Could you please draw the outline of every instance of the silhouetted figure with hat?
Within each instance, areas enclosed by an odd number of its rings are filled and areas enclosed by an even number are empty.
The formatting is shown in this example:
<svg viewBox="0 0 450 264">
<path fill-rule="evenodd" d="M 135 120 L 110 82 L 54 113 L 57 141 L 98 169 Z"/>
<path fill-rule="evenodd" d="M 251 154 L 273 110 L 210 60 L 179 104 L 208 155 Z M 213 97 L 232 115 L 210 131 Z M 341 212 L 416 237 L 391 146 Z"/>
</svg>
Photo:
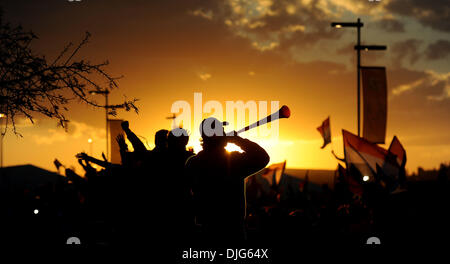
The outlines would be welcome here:
<svg viewBox="0 0 450 264">
<path fill-rule="evenodd" d="M 247 139 L 242 138 L 236 135 L 226 136 L 223 127 L 226 123 L 221 122 L 215 118 L 208 118 L 203 120 L 200 127 L 203 143 L 203 150 L 186 161 L 186 168 L 193 181 L 193 191 L 196 208 L 196 222 L 202 226 L 202 230 L 205 240 L 217 242 L 240 241 L 245 239 L 244 223 L 245 211 L 245 202 L 244 179 L 248 176 L 264 168 L 268 163 L 270 158 L 265 150 L 257 144 Z M 238 145 L 245 152 L 228 152 L 224 149 L 228 142 Z"/>
</svg>

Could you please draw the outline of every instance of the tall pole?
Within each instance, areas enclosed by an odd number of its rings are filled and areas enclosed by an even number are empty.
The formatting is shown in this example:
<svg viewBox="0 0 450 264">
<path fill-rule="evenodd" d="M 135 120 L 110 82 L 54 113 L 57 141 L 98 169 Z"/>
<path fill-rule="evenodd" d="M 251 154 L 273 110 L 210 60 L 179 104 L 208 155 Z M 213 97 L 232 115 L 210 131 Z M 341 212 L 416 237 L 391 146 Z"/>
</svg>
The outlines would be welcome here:
<svg viewBox="0 0 450 264">
<path fill-rule="evenodd" d="M 105 90 L 105 108 L 106 126 L 106 157 L 109 161 L 109 140 L 108 135 L 109 137 L 108 121 L 108 94 L 109 92 L 106 88 Z"/>
<path fill-rule="evenodd" d="M 357 129 L 359 138 L 360 136 L 360 112 L 361 106 L 360 108 L 361 101 L 360 103 L 361 98 L 360 93 L 360 69 L 361 59 L 360 50 L 358 47 L 357 52 L 357 69 L 356 67 L 357 75 L 357 124 L 358 128 Z M 359 47 L 361 44 L 361 28 L 359 25 L 357 28 L 357 46 Z M 360 24 L 360 18 L 358 18 L 357 23 Z"/>
<path fill-rule="evenodd" d="M 3 115 L 4 114 L 0 113 L 0 144 L 1 151 L 0 155 L 1 153 L 0 164 L 0 168 L 3 168 L 3 158 L 4 160 L 3 156 L 4 152 L 3 145 L 4 134 L 3 133 Z"/>
<path fill-rule="evenodd" d="M 0 137 L 1 137 L 0 141 L 1 155 L 0 168 L 3 168 L 3 152 L 4 154 L 3 145 L 3 140 L 4 136 L 2 132 L 1 131 Z M 0 130 L 2 129 L 2 125 L 0 125 Z M 0 118 L 0 122 L 2 122 L 1 120 Z"/>
<path fill-rule="evenodd" d="M 361 50 L 363 49 L 367 51 L 370 50 L 386 50 L 387 46 L 373 45 L 361 45 L 361 28 L 364 24 L 362 23 L 360 18 L 358 18 L 356 23 L 354 22 L 332 22 L 330 26 L 337 28 L 350 27 L 354 28 L 355 26 L 357 29 L 357 44 L 355 47 L 357 54 L 356 63 L 357 85 L 357 126 L 358 136 L 361 136 L 361 78 Z"/>
</svg>

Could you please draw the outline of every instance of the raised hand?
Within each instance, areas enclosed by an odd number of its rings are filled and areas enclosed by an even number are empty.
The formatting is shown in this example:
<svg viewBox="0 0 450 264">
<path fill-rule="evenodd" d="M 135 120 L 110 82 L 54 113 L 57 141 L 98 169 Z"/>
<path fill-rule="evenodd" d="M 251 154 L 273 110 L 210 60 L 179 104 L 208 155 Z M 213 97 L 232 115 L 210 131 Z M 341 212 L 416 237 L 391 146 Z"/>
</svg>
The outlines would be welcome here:
<svg viewBox="0 0 450 264">
<path fill-rule="evenodd" d="M 77 154 L 76 153 L 76 158 L 80 159 L 85 160 L 89 157 L 88 156 L 85 152 L 81 152 Z"/>
<path fill-rule="evenodd" d="M 123 121 L 121 124 L 122 129 L 125 130 L 129 130 L 129 122 L 127 121 Z"/>
</svg>

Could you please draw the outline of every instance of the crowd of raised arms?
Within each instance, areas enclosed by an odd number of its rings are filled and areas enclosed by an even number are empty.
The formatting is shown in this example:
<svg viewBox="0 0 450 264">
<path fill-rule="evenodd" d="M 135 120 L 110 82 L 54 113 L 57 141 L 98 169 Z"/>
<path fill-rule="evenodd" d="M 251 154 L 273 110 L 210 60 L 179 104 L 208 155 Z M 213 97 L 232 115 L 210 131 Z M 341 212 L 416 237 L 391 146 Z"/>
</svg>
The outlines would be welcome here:
<svg viewBox="0 0 450 264">
<path fill-rule="evenodd" d="M 284 185 L 269 184 L 254 175 L 266 167 L 270 159 L 266 151 L 256 143 L 236 135 L 221 135 L 206 133 L 205 124 L 215 131 L 224 132 L 223 123 L 214 118 L 204 119 L 200 127 L 202 138 L 202 150 L 197 153 L 186 149 L 189 138 L 187 131 L 181 128 L 157 131 L 155 135 L 155 147 L 150 151 L 130 128 L 127 121 L 122 123 L 123 134 L 119 135 L 116 140 L 120 148 L 121 164 L 116 164 L 81 153 L 75 155 L 85 172 L 81 177 L 73 169 L 65 168 L 65 175 L 56 184 L 43 186 L 36 190 L 24 190 L 20 192 L 2 193 L 1 217 L 4 225 L 12 227 L 4 233 L 12 242 L 24 243 L 13 239 L 28 237 L 30 243 L 62 244 L 68 236 L 78 236 L 87 244 L 96 245 L 151 244 L 156 241 L 162 245 L 180 245 L 261 242 L 280 243 L 294 239 L 300 244 L 345 243 L 360 244 L 362 239 L 371 233 L 402 234 L 406 240 L 417 223 L 426 223 L 431 229 L 441 226 L 432 224 L 429 220 L 440 221 L 438 216 L 433 218 L 423 212 L 442 212 L 441 208 L 448 200 L 445 190 L 446 186 L 441 184 L 442 192 L 437 192 L 432 188 L 415 192 L 413 187 L 409 192 L 392 195 L 376 184 L 366 184 L 358 195 L 347 182 L 337 175 L 333 190 L 324 184 L 318 192 L 311 191 L 310 183 L 307 179 L 299 185 L 287 183 L 293 179 L 286 177 Z M 243 152 L 227 152 L 224 147 L 230 142 L 239 146 Z M 134 148 L 130 152 L 124 135 Z M 39 214 L 31 215 L 34 208 L 39 208 Z M 347 173 L 359 173 L 350 168 Z"/>
</svg>

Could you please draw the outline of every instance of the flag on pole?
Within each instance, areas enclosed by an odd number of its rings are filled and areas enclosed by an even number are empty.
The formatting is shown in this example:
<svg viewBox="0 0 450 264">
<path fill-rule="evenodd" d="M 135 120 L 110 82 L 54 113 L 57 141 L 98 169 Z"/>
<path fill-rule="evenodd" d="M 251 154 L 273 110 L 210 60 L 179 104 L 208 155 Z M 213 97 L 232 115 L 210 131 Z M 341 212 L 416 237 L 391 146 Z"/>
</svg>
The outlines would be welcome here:
<svg viewBox="0 0 450 264">
<path fill-rule="evenodd" d="M 362 67 L 361 70 L 362 75 L 363 97 L 363 137 L 373 143 L 385 143 L 385 139 L 387 116 L 387 89 L 386 72 L 385 67 Z"/>
<path fill-rule="evenodd" d="M 404 148 L 398 139 L 397 136 L 394 136 L 393 140 L 392 140 L 388 150 L 388 157 L 390 158 L 390 162 L 392 163 L 396 163 L 397 167 L 396 165 L 393 169 L 395 174 L 395 169 L 398 171 L 397 175 L 394 175 L 394 179 L 401 185 L 406 181 L 406 172 L 405 167 L 407 159 L 406 156 L 406 152 Z"/>
<path fill-rule="evenodd" d="M 382 148 L 377 145 L 370 142 L 365 139 L 351 133 L 343 129 L 344 152 L 347 168 L 353 166 L 360 172 L 362 176 L 367 176 L 371 179 L 374 179 L 377 169 L 377 164 L 383 166 L 387 152 L 386 150 Z"/>
<path fill-rule="evenodd" d="M 385 149 L 363 138 L 357 136 L 343 129 L 344 151 L 347 168 L 353 166 L 360 172 L 362 176 L 368 176 L 370 180 L 374 180 L 381 172 L 387 177 L 397 179 L 400 172 L 400 168 L 395 159 L 393 161 L 391 153 Z"/>
<path fill-rule="evenodd" d="M 269 182 L 271 186 L 277 186 L 280 182 L 282 176 L 285 170 L 286 165 L 286 161 L 285 161 L 281 163 L 276 163 L 271 165 L 264 170 L 261 176 Z"/>
<path fill-rule="evenodd" d="M 58 160 L 55 158 L 54 162 L 53 162 L 57 170 L 59 171 L 59 170 L 62 165 L 59 160 Z"/>
<path fill-rule="evenodd" d="M 323 124 L 317 128 L 317 129 L 323 138 L 324 142 L 321 148 L 322 150 L 327 144 L 331 143 L 331 136 L 330 123 L 330 119 L 329 117 L 321 123 Z"/>
<path fill-rule="evenodd" d="M 388 152 L 393 154 L 396 156 L 396 160 L 398 164 L 400 167 L 404 167 L 406 163 L 406 152 L 402 145 L 398 139 L 395 135 L 389 147 Z"/>
</svg>

